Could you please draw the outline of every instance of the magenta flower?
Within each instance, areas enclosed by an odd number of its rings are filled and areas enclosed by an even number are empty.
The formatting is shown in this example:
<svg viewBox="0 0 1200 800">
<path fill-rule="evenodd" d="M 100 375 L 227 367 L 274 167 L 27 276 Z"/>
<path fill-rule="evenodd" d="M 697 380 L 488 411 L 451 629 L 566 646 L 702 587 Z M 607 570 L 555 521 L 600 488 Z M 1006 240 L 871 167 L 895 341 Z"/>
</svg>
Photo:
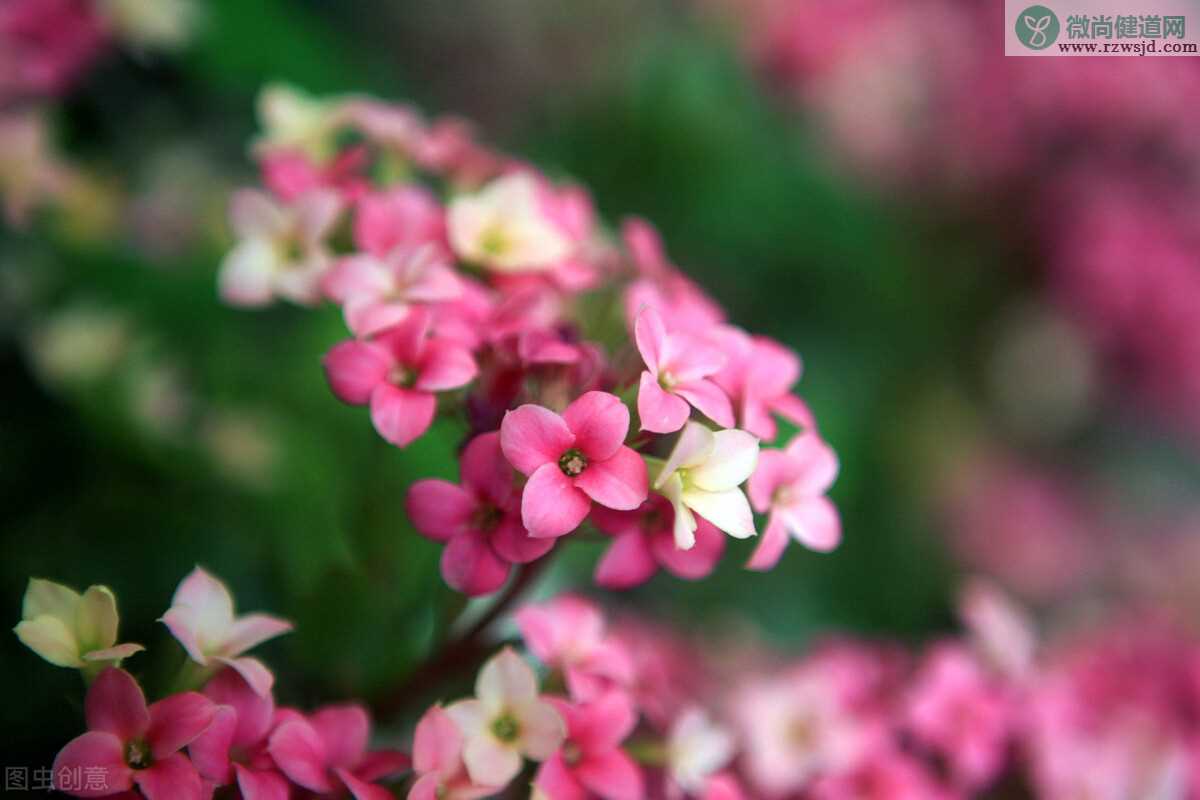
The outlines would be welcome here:
<svg viewBox="0 0 1200 800">
<path fill-rule="evenodd" d="M 443 251 L 435 245 L 427 244 L 415 248 L 399 247 L 382 256 L 360 254 L 341 259 L 322 279 L 322 290 L 328 297 L 341 305 L 347 326 L 358 337 L 369 337 L 401 322 L 408 314 L 413 304 L 454 301 L 463 293 L 459 281 Z"/>
<path fill-rule="evenodd" d="M 749 569 L 766 570 L 776 565 L 791 537 L 813 550 L 824 552 L 834 549 L 841 540 L 841 523 L 837 509 L 825 494 L 837 476 L 839 465 L 835 452 L 812 430 L 797 435 L 784 450 L 761 450 L 758 467 L 748 481 L 749 496 L 754 509 L 760 513 L 769 513 L 768 525 L 759 544 L 747 565 Z"/>
<path fill-rule="evenodd" d="M 398 249 L 411 249 L 427 244 L 445 244 L 444 211 L 433 193 L 423 187 L 412 185 L 401 185 L 388 191 L 368 194 L 359 200 L 355 212 L 353 227 L 353 237 L 356 247 L 372 256 L 381 257 Z"/>
<path fill-rule="evenodd" d="M 394 796 L 375 782 L 398 775 L 409 769 L 410 759 L 404 754 L 394 750 L 366 751 L 371 728 L 367 710 L 355 705 L 325 706 L 307 717 L 295 714 L 282 721 L 270 736 L 268 750 L 279 769 L 294 783 L 312 792 L 326 794 L 348 791 L 357 800 L 391 800 Z"/>
<path fill-rule="evenodd" d="M 579 701 L 589 700 L 612 688 L 629 686 L 633 681 L 635 670 L 631 655 L 622 642 L 606 634 L 604 616 L 594 604 L 574 595 L 562 595 L 549 602 L 525 606 L 516 613 L 515 619 L 528 650 L 544 664 L 562 673 L 571 697 Z"/>
<path fill-rule="evenodd" d="M 627 589 L 648 581 L 660 567 L 684 580 L 697 580 L 711 573 L 724 552 L 725 536 L 707 520 L 698 517 L 694 547 L 684 550 L 677 546 L 674 533 L 674 508 L 668 499 L 653 493 L 639 508 L 632 511 L 618 511 L 597 507 L 592 510 L 590 519 L 597 528 L 615 539 L 597 565 L 594 576 L 596 584 L 611 589 Z"/>
<path fill-rule="evenodd" d="M 799 357 L 788 348 L 764 336 L 750 336 L 739 330 L 728 328 L 722 332 L 721 340 L 730 358 L 713 380 L 724 389 L 732 400 L 742 427 L 765 442 L 773 442 L 779 429 L 773 415 L 777 414 L 802 429 L 814 427 L 813 415 L 804 402 L 791 393 L 792 386 L 800 379 L 802 366 Z"/>
<path fill-rule="evenodd" d="M 424 309 L 414 308 L 399 324 L 380 333 L 369 341 L 346 341 L 334 346 L 324 358 L 324 367 L 333 392 L 340 400 L 353 405 L 370 405 L 373 425 L 384 439 L 400 447 L 406 446 L 425 432 L 432 423 L 436 409 L 436 392 L 459 388 L 470 382 L 478 371 L 470 350 L 447 340 L 429 336 L 429 315 Z"/>
<path fill-rule="evenodd" d="M 271 694 L 259 695 L 234 669 L 225 669 L 212 678 L 202 691 L 216 705 L 216 712 L 210 728 L 189 745 L 189 754 L 201 777 L 217 786 L 225 786 L 235 781 L 244 800 L 287 800 L 290 785 L 279 772 L 267 751 L 268 737 L 275 721 L 275 703 Z"/>
<path fill-rule="evenodd" d="M 726 359 L 725 354 L 696 337 L 678 331 L 668 333 L 660 313 L 651 306 L 640 312 L 635 323 L 635 336 L 637 347 L 647 367 L 641 376 L 638 397 L 638 410 L 642 429 L 658 433 L 671 433 L 683 427 L 690 415 L 689 404 L 723 427 L 732 428 L 735 423 L 732 407 L 726 393 L 709 378 L 722 369 Z"/>
<path fill-rule="evenodd" d="M 558 537 L 573 531 L 586 517 L 593 501 L 613 509 L 632 510 L 647 498 L 648 480 L 646 464 L 636 452 L 623 444 L 629 425 L 629 411 L 615 395 L 594 391 L 584 394 L 569 405 L 561 416 L 544 407 L 528 404 L 506 414 L 500 432 L 503 454 L 514 467 L 529 478 L 522 495 L 522 517 L 526 528 L 534 537 Z"/>
<path fill-rule="evenodd" d="M 132 676 L 118 668 L 108 668 L 93 682 L 84 705 L 89 731 L 72 740 L 58 753 L 53 766 L 56 788 L 78 797 L 101 797 L 131 790 L 135 785 L 148 800 L 199 800 L 203 797 L 201 777 L 193 765 L 180 751 L 209 728 L 217 708 L 210 700 L 195 692 L 176 693 L 147 707 L 144 694 Z M 90 776 L 90 781 L 77 780 L 72 776 Z"/>
<path fill-rule="evenodd" d="M 642 772 L 636 763 L 620 746 L 638 724 L 638 716 L 628 696 L 621 691 L 610 691 L 589 702 L 577 705 L 555 698 L 550 699 L 565 721 L 567 734 L 561 748 L 539 768 L 533 784 L 553 800 L 587 800 L 592 797 L 607 800 L 642 800 L 646 791 Z"/>
<path fill-rule="evenodd" d="M 172 604 L 161 620 L 185 649 L 192 660 L 205 667 L 222 664 L 232 667 L 261 695 L 268 693 L 275 678 L 258 659 L 240 656 L 246 651 L 261 643 L 291 630 L 293 626 L 290 622 L 270 615 L 258 613 L 235 617 L 233 600 L 227 586 L 197 566 L 180 584 L 173 597 Z"/>
<path fill-rule="evenodd" d="M 441 559 L 441 571 L 449 586 L 471 596 L 490 593 L 500 588 L 508 577 L 511 564 L 529 562 L 541 557 L 553 547 L 554 539 L 532 538 L 521 523 L 519 494 L 514 485 L 514 471 L 503 456 L 498 431 L 475 436 L 463 451 L 461 459 L 461 485 L 435 479 L 420 480 L 412 485 L 407 495 L 407 511 L 417 530 L 428 538 L 447 544 Z"/>
<path fill-rule="evenodd" d="M 432 706 L 416 725 L 413 747 L 413 768 L 418 777 L 409 792 L 408 800 L 473 800 L 497 794 L 501 787 L 475 785 L 468 776 L 462 757 L 464 738 L 456 723 L 440 706 Z"/>
</svg>

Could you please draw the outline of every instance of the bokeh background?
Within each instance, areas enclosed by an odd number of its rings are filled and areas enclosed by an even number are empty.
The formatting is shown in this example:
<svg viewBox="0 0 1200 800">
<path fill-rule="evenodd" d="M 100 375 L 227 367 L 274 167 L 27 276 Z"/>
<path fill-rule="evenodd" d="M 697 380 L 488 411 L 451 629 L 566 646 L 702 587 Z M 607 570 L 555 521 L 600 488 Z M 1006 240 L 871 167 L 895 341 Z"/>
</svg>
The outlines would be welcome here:
<svg viewBox="0 0 1200 800">
<path fill-rule="evenodd" d="M 435 545 L 417 537 L 403 515 L 403 492 L 416 475 L 453 477 L 453 428 L 440 428 L 404 452 L 381 443 L 362 414 L 331 397 L 317 359 L 343 332 L 336 310 L 241 312 L 218 303 L 214 275 L 228 242 L 224 203 L 232 187 L 254 181 L 246 146 L 256 132 L 255 97 L 265 82 L 283 81 L 317 94 L 363 92 L 473 119 L 486 139 L 587 186 L 608 221 L 639 213 L 659 225 L 671 255 L 727 306 L 733 321 L 791 344 L 806 360 L 801 390 L 843 462 L 833 497 L 843 513 L 845 544 L 828 556 L 792 548 L 771 574 L 742 571 L 750 546 L 737 542 L 713 578 L 692 584 L 661 576 L 636 592 L 602 598 L 689 626 L 745 628 L 790 651 L 833 631 L 920 641 L 954 627 L 954 595 L 966 574 L 991 573 L 1052 624 L 1144 607 L 1188 624 L 1200 609 L 1200 459 L 1200 74 L 1193 59 L 1003 59 L 999 9 L 941 0 L 824 4 L 809 0 L 610 0 L 425 3 L 420 0 L 219 0 L 179 7 L 173 36 L 128 26 L 63 66 L 61 81 L 4 73 L 25 29 L 12 22 L 19 0 L 0 1 L 0 189 L 9 215 L 0 232 L 0 602 L 15 625 L 27 577 L 112 586 L 119 599 L 124 639 L 152 646 L 137 668 L 165 677 L 183 657 L 157 620 L 179 579 L 197 563 L 226 579 L 244 610 L 271 610 L 299 622 L 297 632 L 262 649 L 280 675 L 280 698 L 305 705 L 346 696 L 377 697 L 420 660 L 461 601 L 441 583 Z M 52 669 L 9 636 L 0 638 L 5 765 L 43 766 L 76 730 L 77 674 Z M 586 586 L 598 551 L 575 546 L 543 587 Z M 63 14 L 90 4 L 55 0 Z"/>
</svg>

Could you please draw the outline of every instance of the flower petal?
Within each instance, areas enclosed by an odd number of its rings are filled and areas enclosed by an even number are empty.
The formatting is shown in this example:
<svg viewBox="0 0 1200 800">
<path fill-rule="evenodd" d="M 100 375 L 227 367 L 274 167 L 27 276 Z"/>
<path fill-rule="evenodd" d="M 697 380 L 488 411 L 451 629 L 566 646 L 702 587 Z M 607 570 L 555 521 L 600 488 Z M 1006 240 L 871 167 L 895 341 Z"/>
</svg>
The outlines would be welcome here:
<svg viewBox="0 0 1200 800">
<path fill-rule="evenodd" d="M 478 372 L 477 365 L 469 350 L 453 342 L 434 339 L 428 342 L 423 351 L 414 386 L 418 390 L 430 392 L 446 391 L 464 386 L 474 379 Z"/>
<path fill-rule="evenodd" d="M 791 483 L 796 475 L 796 464 L 784 451 L 775 449 L 764 449 L 760 453 L 757 465 L 747 484 L 748 495 L 754 509 L 760 513 L 765 513 L 770 509 L 777 490 Z"/>
<path fill-rule="evenodd" d="M 150 724 L 145 737 L 155 759 L 159 760 L 179 751 L 205 732 L 212 723 L 217 707 L 211 700 L 197 692 L 185 692 L 169 696 L 149 706 Z"/>
<path fill-rule="evenodd" d="M 290 793 L 289 783 L 280 774 L 270 771 L 249 769 L 240 765 L 235 765 L 235 769 L 238 787 L 244 800 L 288 800 Z"/>
<path fill-rule="evenodd" d="M 748 538 L 755 535 L 753 516 L 747 499 L 740 489 L 733 488 L 717 492 L 711 492 L 694 489 L 685 489 L 681 497 L 684 504 L 718 528 L 737 538 Z"/>
<path fill-rule="evenodd" d="M 789 541 L 788 531 L 783 522 L 778 512 L 771 512 L 765 531 L 746 566 L 747 570 L 766 571 L 772 569 L 779 561 Z"/>
<path fill-rule="evenodd" d="M 222 259 L 218 279 L 218 288 L 221 300 L 232 305 L 244 307 L 257 307 L 269 304 L 273 298 L 275 276 L 281 266 L 277 251 L 270 240 L 258 236 L 240 242 Z"/>
<path fill-rule="evenodd" d="M 836 548 L 841 541 L 841 525 L 839 513 L 833 503 L 827 497 L 817 497 L 795 505 L 778 509 L 783 522 L 797 540 L 809 548 L 821 552 L 827 552 Z"/>
<path fill-rule="evenodd" d="M 591 500 L 588 495 L 576 487 L 556 463 L 545 463 L 534 472 L 525 486 L 522 497 L 522 522 L 533 537 L 558 537 L 569 533 L 576 529 L 586 517 L 591 507 Z"/>
<path fill-rule="evenodd" d="M 479 494 L 497 507 L 506 508 L 515 495 L 514 488 L 514 471 L 505 458 L 501 447 L 500 432 L 494 431 L 476 436 L 465 446 L 460 459 L 460 473 L 463 484 L 471 487 Z"/>
<path fill-rule="evenodd" d="M 494 592 L 504 585 L 510 571 L 510 564 L 499 557 L 481 532 L 474 530 L 464 530 L 449 540 L 442 554 L 440 563 L 442 576 L 450 587 L 469 596 L 478 596 Z"/>
<path fill-rule="evenodd" d="M 710 574 L 722 557 L 725 547 L 725 538 L 720 531 L 705 520 L 696 520 L 693 547 L 687 550 L 679 549 L 672 533 L 666 533 L 652 537 L 651 548 L 654 556 L 662 567 L 677 577 L 687 580 L 697 580 Z"/>
<path fill-rule="evenodd" d="M 501 425 L 501 447 L 506 458 L 517 470 L 526 475 L 531 475 L 544 464 L 553 463 L 557 469 L 557 460 L 575 444 L 575 437 L 563 418 L 546 408 L 530 404 L 526 404 L 506 414 Z"/>
<path fill-rule="evenodd" d="M 254 613 L 238 617 L 230 627 L 222 649 L 224 655 L 230 657 L 237 656 L 264 642 L 293 630 L 293 623 L 274 616 L 261 613 Z"/>
<path fill-rule="evenodd" d="M 675 386 L 673 391 L 710 419 L 723 427 L 730 428 L 736 423 L 731 403 L 726 393 L 712 381 L 701 379 Z"/>
<path fill-rule="evenodd" d="M 143 691 L 131 675 L 122 669 L 110 667 L 101 672 L 88 691 L 85 701 L 85 714 L 89 730 L 112 733 L 124 742 L 141 738 L 149 727 L 151 720 Z"/>
<path fill-rule="evenodd" d="M 345 769 L 339 768 L 334 771 L 355 800 L 395 800 L 395 796 L 391 792 L 380 786 L 361 780 Z"/>
<path fill-rule="evenodd" d="M 739 486 L 751 476 L 757 464 L 759 452 L 758 439 L 742 430 L 720 430 L 713 435 L 714 445 L 712 452 L 704 462 L 690 469 L 688 475 L 691 482 L 701 489 L 712 492 L 718 492 Z"/>
<path fill-rule="evenodd" d="M 274 682 L 274 675 L 262 662 L 255 658 L 242 656 L 238 658 L 216 657 L 215 660 L 235 670 L 255 693 L 262 697 L 266 697 L 270 692 Z"/>
<path fill-rule="evenodd" d="M 259 743 L 270 729 L 275 710 L 274 698 L 268 693 L 264 696 L 257 693 L 236 669 L 226 668 L 219 672 L 204 685 L 203 693 L 215 703 L 235 709 L 237 723 L 233 741 L 234 746 L 245 747 Z"/>
<path fill-rule="evenodd" d="M 341 401 L 354 405 L 363 405 L 369 402 L 373 388 L 384 382 L 394 362 L 386 350 L 372 342 L 347 341 L 334 346 L 325 356 L 322 363 L 332 391 Z"/>
<path fill-rule="evenodd" d="M 574 445 L 591 461 L 601 461 L 612 457 L 622 445 L 629 428 L 629 410 L 615 395 L 605 392 L 591 391 L 583 394 L 569 405 L 562 414 L 575 439 Z"/>
<path fill-rule="evenodd" d="M 311 791 L 322 793 L 331 791 L 333 787 L 327 775 L 326 753 L 323 739 L 312 725 L 305 719 L 292 719 L 278 726 L 270 737 L 268 751 L 281 772 L 293 782 Z"/>
<path fill-rule="evenodd" d="M 521 770 L 522 758 L 516 750 L 502 744 L 490 735 L 482 735 L 468 738 L 463 751 L 463 760 L 472 782 L 492 786 L 504 786 L 511 782 Z"/>
<path fill-rule="evenodd" d="M 581 706 L 570 727 L 570 737 L 585 755 L 594 755 L 615 749 L 632 733 L 638 722 L 638 715 L 628 694 L 621 690 L 610 690 Z"/>
<path fill-rule="evenodd" d="M 659 312 L 654 307 L 645 307 L 638 313 L 634 327 L 635 340 L 637 348 L 652 376 L 656 376 L 663 356 L 667 338 L 666 328 Z"/>
<path fill-rule="evenodd" d="M 597 585 L 611 589 L 627 589 L 641 584 L 650 579 L 657 570 L 658 564 L 651 553 L 646 537 L 639 530 L 616 537 L 611 545 L 597 564 L 594 575 L 594 579 Z"/>
<path fill-rule="evenodd" d="M 691 411 L 686 400 L 664 390 L 650 372 L 645 371 L 641 374 L 637 402 L 641 429 L 657 433 L 670 433 L 680 429 L 687 421 Z"/>
<path fill-rule="evenodd" d="M 188 745 L 188 756 L 203 778 L 219 785 L 226 785 L 233 779 L 233 773 L 230 753 L 238 725 L 238 714 L 234 706 L 220 705 L 216 709 L 212 722 L 208 729 Z"/>
<path fill-rule="evenodd" d="M 609 459 L 589 464 L 574 480 L 574 485 L 598 503 L 607 507 L 619 510 L 633 510 L 646 500 L 648 492 L 648 479 L 646 463 L 638 453 L 628 447 L 622 446 Z"/>
<path fill-rule="evenodd" d="M 514 564 L 530 563 L 540 558 L 553 548 L 555 539 L 532 537 L 516 514 L 506 515 L 490 534 L 490 543 L 500 557 Z"/>
<path fill-rule="evenodd" d="M 56 756 L 52 769 L 57 790 L 71 789 L 71 794 L 78 797 L 100 797 L 131 789 L 133 785 L 133 771 L 126 765 L 124 743 L 119 737 L 111 733 L 100 731 L 89 731 L 68 742 Z M 102 769 L 102 786 L 91 790 L 64 786 L 57 776 L 64 775 L 83 775 L 85 769 Z"/>
<path fill-rule="evenodd" d="M 406 510 L 411 521 L 419 533 L 435 541 L 445 542 L 464 531 L 477 507 L 475 499 L 462 486 L 438 479 L 424 479 L 412 484 L 407 494 Z"/>
<path fill-rule="evenodd" d="M 443 776 L 452 775 L 459 763 L 463 740 L 463 736 L 458 727 L 445 710 L 438 706 L 432 706 L 422 717 L 415 728 L 412 759 L 414 770 L 420 773 L 435 772 Z"/>
<path fill-rule="evenodd" d="M 204 796 L 203 786 L 199 773 L 189 760 L 181 754 L 176 753 L 156 761 L 150 768 L 134 771 L 134 780 L 146 800 L 201 800 Z"/>
<path fill-rule="evenodd" d="M 72 624 L 75 618 L 76 609 L 81 599 L 81 595 L 67 586 L 43 579 L 31 578 L 28 582 L 26 591 L 23 598 L 22 615 L 23 619 L 30 620 L 43 615 L 49 615 L 57 618 L 65 624 Z"/>
<path fill-rule="evenodd" d="M 576 766 L 575 773 L 581 782 L 595 795 L 605 800 L 642 800 L 645 796 L 645 787 L 642 771 L 632 759 L 622 750 L 613 749 L 603 752 L 590 755 Z"/>
<path fill-rule="evenodd" d="M 556 754 L 541 765 L 536 774 L 533 783 L 537 790 L 548 800 L 588 800 L 588 792 L 579 782 L 571 769 L 566 766 L 561 754 Z"/>
<path fill-rule="evenodd" d="M 712 453 L 715 446 L 714 433 L 704 425 L 696 422 L 690 422 L 685 425 L 668 458 L 664 464 L 655 483 L 655 489 L 661 489 L 677 470 L 693 467 L 704 462 Z"/>
<path fill-rule="evenodd" d="M 110 647 L 116 642 L 118 623 L 115 597 L 107 587 L 95 585 L 90 587 L 84 592 L 76 609 L 75 628 L 81 650 L 85 652 Z"/>
<path fill-rule="evenodd" d="M 367 752 L 355 767 L 355 774 L 358 778 L 368 781 L 388 780 L 412 769 L 412 759 L 406 754 L 397 750 L 386 749 Z"/>
<path fill-rule="evenodd" d="M 62 620 L 50 615 L 43 615 L 30 619 L 23 620 L 13 629 L 19 640 L 41 657 L 55 666 L 77 668 L 85 665 L 79 654 L 79 645 L 72 630 L 68 629 Z"/>
<path fill-rule="evenodd" d="M 398 388 L 390 384 L 384 383 L 377 386 L 370 394 L 371 418 L 376 431 L 387 441 L 399 447 L 405 447 L 428 430 L 433 421 L 436 411 L 436 398 L 429 393 Z"/>
<path fill-rule="evenodd" d="M 563 717 L 551 703 L 541 700 L 531 700 L 514 707 L 513 712 L 518 719 L 521 731 L 520 746 L 526 756 L 535 761 L 542 761 L 552 756 L 561 746 L 566 735 L 566 726 Z"/>
<path fill-rule="evenodd" d="M 331 767 L 350 767 L 356 765 L 362 758 L 366 750 L 370 728 L 370 720 L 367 712 L 363 707 L 353 704 L 325 706 L 310 716 L 309 722 L 320 736 L 324 744 L 327 765 Z"/>
<path fill-rule="evenodd" d="M 360 254 L 347 257 L 338 261 L 321 280 L 322 292 L 332 301 L 343 304 L 353 299 L 367 297 L 377 299 L 389 291 L 393 285 L 392 275 L 384 263 L 372 255 Z"/>
<path fill-rule="evenodd" d="M 825 493 L 834 482 L 839 470 L 839 463 L 835 452 L 821 438 L 816 432 L 810 430 L 796 436 L 788 445 L 784 452 L 796 465 L 799 474 L 794 484 L 797 491 L 811 495 L 820 495 Z"/>
<path fill-rule="evenodd" d="M 506 647 L 484 664 L 477 677 L 475 688 L 476 697 L 490 712 L 533 701 L 537 698 L 537 680 L 532 668 L 509 647 Z M 468 738 L 471 738 L 471 733 L 464 731 Z"/>
</svg>

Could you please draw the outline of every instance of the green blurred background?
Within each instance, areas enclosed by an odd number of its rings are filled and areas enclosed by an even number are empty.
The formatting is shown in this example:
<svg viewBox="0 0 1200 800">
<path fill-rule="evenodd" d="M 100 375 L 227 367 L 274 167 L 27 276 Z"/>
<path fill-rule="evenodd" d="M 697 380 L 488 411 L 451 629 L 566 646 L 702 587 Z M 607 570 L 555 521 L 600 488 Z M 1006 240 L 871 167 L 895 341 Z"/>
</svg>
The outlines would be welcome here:
<svg viewBox="0 0 1200 800">
<path fill-rule="evenodd" d="M 687 624 L 748 621 L 793 650 L 815 634 L 842 631 L 914 638 L 950 628 L 956 576 L 925 497 L 931 451 L 956 447 L 960 399 L 979 391 L 980 358 L 999 314 L 1034 281 L 986 226 L 918 213 L 928 197 L 889 201 L 837 173 L 798 117 L 780 110 L 742 63 L 729 36 L 676 3 L 619 0 L 426 3 L 355 0 L 211 0 L 191 47 L 171 58 L 109 54 L 54 110 L 55 131 L 67 153 L 171 223 L 152 237 L 135 225 L 112 226 L 100 212 L 89 226 L 51 214 L 27 230 L 1 233 L 4 392 L 0 397 L 0 600 L 15 625 L 27 577 L 112 586 L 119 599 L 123 639 L 150 647 L 130 665 L 158 686 L 183 657 L 157 620 L 185 572 L 200 563 L 231 584 L 242 610 L 271 610 L 299 622 L 296 632 L 264 647 L 261 656 L 278 670 L 280 701 L 305 705 L 353 696 L 376 697 L 425 655 L 459 602 L 439 579 L 436 546 L 416 536 L 402 514 L 405 488 L 417 476 L 455 477 L 449 455 L 461 432 L 445 425 L 403 452 L 381 443 L 363 413 L 333 400 L 317 360 L 344 332 L 335 309 L 239 311 L 218 304 L 214 277 L 222 252 L 223 198 L 231 186 L 255 180 L 245 147 L 255 131 L 254 96 L 267 81 L 286 81 L 315 93 L 360 91 L 474 118 L 487 139 L 588 186 L 608 221 L 636 212 L 659 225 L 671 254 L 727 307 L 734 322 L 794 345 L 806 361 L 801 389 L 844 465 L 833 495 L 844 516 L 845 544 L 830 556 L 790 548 L 777 570 L 763 576 L 741 570 L 750 545 L 735 541 L 716 575 L 695 585 L 661 576 L 636 592 L 603 598 Z M 48 666 L 8 635 L 0 639 L 6 764 L 48 765 L 58 747 L 78 731 L 78 675 Z M 588 586 L 598 548 L 577 544 L 543 587 Z"/>
</svg>

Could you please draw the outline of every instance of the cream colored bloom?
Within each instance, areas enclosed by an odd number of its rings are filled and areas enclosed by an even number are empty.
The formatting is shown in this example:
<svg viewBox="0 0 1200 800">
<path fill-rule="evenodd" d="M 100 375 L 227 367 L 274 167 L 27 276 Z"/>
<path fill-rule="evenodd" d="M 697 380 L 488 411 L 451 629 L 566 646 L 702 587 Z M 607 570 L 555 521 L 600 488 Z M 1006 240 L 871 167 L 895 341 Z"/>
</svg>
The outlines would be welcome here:
<svg viewBox="0 0 1200 800">
<path fill-rule="evenodd" d="M 758 439 L 742 430 L 723 430 L 714 432 L 698 422 L 689 422 L 685 426 L 672 452 L 654 479 L 653 487 L 671 502 L 675 511 L 675 541 L 680 549 L 690 549 L 694 544 L 697 525 L 693 512 L 700 515 L 718 528 L 737 538 L 747 538 L 755 535 L 753 516 L 748 500 L 740 487 L 754 471 L 758 461 L 759 445 Z"/>
<path fill-rule="evenodd" d="M 24 597 L 22 621 L 13 629 L 19 639 L 41 657 L 55 665 L 82 669 L 114 664 L 144 649 L 140 644 L 116 644 L 118 623 L 115 596 L 106 586 L 90 586 L 82 595 L 66 586 L 46 580 L 31 578 Z"/>
<path fill-rule="evenodd" d="M 518 272 L 541 271 L 553 268 L 571 254 L 573 245 L 566 232 L 547 216 L 539 199 L 536 178 L 524 173 L 514 173 L 497 179 L 475 194 L 461 195 L 450 202 L 447 219 L 450 242 L 457 255 L 467 262 L 481 265 L 496 272 Z"/>
</svg>

